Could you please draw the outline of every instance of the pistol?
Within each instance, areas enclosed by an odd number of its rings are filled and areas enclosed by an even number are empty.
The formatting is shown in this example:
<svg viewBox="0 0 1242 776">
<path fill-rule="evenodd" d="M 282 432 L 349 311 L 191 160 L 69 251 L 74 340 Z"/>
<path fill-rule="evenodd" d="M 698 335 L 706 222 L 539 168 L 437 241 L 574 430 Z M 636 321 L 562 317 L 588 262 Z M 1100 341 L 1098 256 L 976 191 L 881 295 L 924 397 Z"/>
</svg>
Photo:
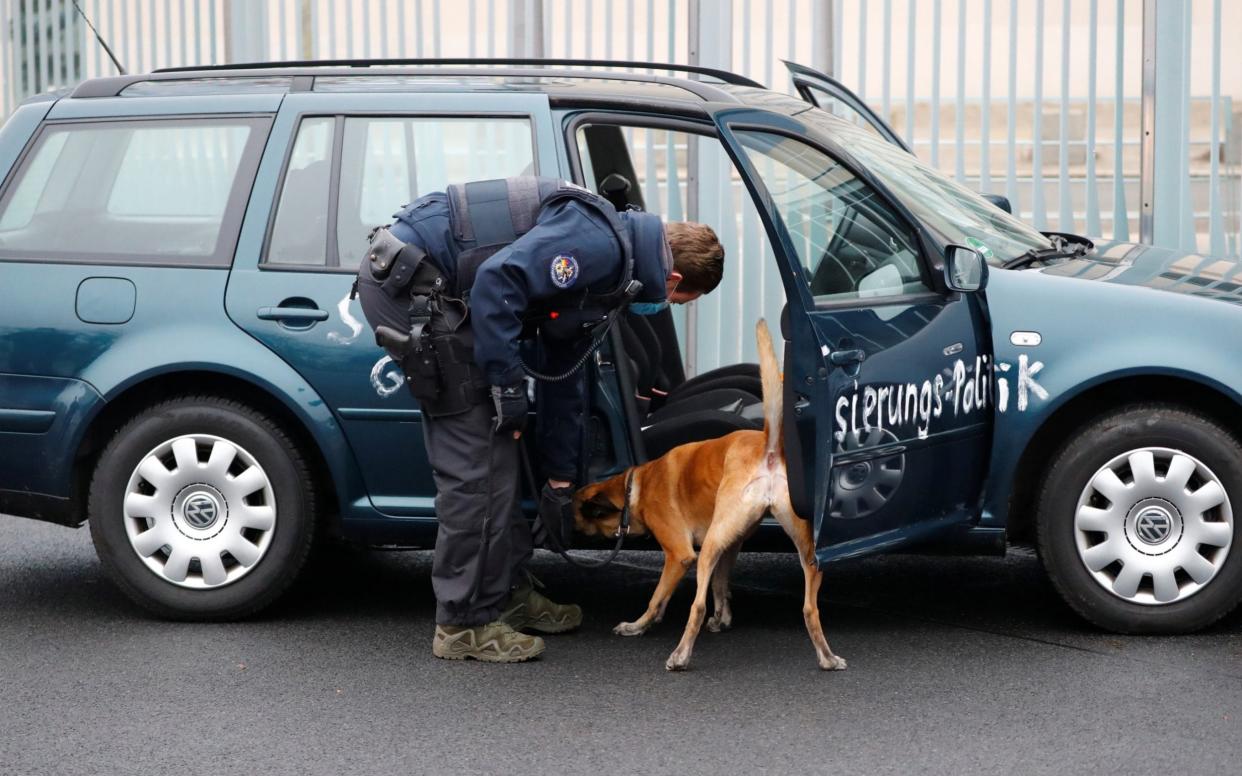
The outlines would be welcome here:
<svg viewBox="0 0 1242 776">
<path fill-rule="evenodd" d="M 408 354 L 411 348 L 412 340 L 411 336 L 400 332 L 387 326 L 381 325 L 375 328 L 375 336 L 376 344 L 391 353 L 403 358 Z"/>
</svg>

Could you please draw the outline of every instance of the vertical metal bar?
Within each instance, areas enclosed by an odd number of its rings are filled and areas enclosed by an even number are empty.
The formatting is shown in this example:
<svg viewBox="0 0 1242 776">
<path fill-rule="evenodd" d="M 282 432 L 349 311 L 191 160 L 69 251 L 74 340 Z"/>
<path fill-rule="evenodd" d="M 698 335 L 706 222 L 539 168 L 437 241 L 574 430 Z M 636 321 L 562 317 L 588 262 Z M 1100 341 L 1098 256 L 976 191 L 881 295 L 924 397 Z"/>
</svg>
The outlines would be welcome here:
<svg viewBox="0 0 1242 776">
<path fill-rule="evenodd" d="M 991 192 L 990 148 L 991 144 L 990 127 L 992 36 L 992 0 L 984 0 L 983 23 L 983 43 L 981 77 L 980 169 L 980 192 Z"/>
<path fill-rule="evenodd" d="M 1211 60 L 1210 151 L 1209 197 L 1209 252 L 1214 256 L 1224 256 L 1227 249 L 1223 221 L 1223 204 L 1221 200 L 1221 184 L 1219 174 L 1220 144 L 1220 114 L 1221 92 L 1220 80 L 1221 62 L 1221 25 L 1222 5 L 1221 0 L 1213 0 L 1213 11 Z"/>
<path fill-rule="evenodd" d="M 328 0 L 328 58 L 334 58 L 339 56 L 337 52 L 337 1 L 333 0 Z M 422 32 L 422 21 L 420 18 L 419 23 L 419 31 Z"/>
<path fill-rule="evenodd" d="M 308 5 L 311 12 L 311 20 L 308 25 L 312 29 L 306 53 L 307 58 L 318 58 L 319 54 L 319 0 L 301 0 Z M 401 15 L 401 19 L 396 23 L 400 25 L 401 35 L 405 36 L 405 25 L 401 23 L 405 21 L 405 5 L 403 1 L 396 5 Z M 303 10 L 303 16 L 307 13 Z"/>
<path fill-rule="evenodd" d="M 1153 243 L 1154 236 L 1153 202 L 1154 198 L 1155 148 L 1154 132 L 1156 119 L 1155 113 L 1156 89 L 1156 21 L 1157 7 L 1156 0 L 1144 0 L 1143 9 L 1142 126 L 1142 152 L 1140 230 L 1140 240 L 1145 243 Z"/>
<path fill-rule="evenodd" d="M 189 36 L 193 34 L 197 40 L 197 29 L 191 30 L 187 20 L 187 0 L 179 0 L 178 13 L 180 28 L 179 42 L 180 52 L 180 57 L 177 64 L 182 65 L 187 64 L 189 58 L 188 53 L 190 43 Z"/>
<path fill-rule="evenodd" d="M 277 0 L 278 6 L 277 22 L 279 27 L 278 34 L 280 41 L 279 49 L 281 60 L 289 60 L 289 40 L 293 37 L 288 29 L 289 25 L 288 22 L 289 0 Z"/>
<path fill-rule="evenodd" d="M 379 9 L 379 20 L 380 42 L 381 49 L 380 54 L 381 58 L 389 58 L 389 35 L 390 27 L 388 23 L 389 17 L 388 0 L 380 0 Z M 473 52 L 474 36 L 474 29 L 472 25 L 471 30 L 471 46 Z M 414 172 L 412 167 L 411 172 Z"/>
<path fill-rule="evenodd" d="M 201 0 L 194 0 L 193 4 L 194 12 L 194 24 L 193 28 L 195 56 L 194 61 L 195 64 L 203 64 L 202 51 L 202 43 L 203 37 L 201 21 Z M 188 25 L 188 22 L 183 21 L 183 24 Z"/>
<path fill-rule="evenodd" d="M 837 77 L 835 62 L 837 54 L 835 46 L 835 26 L 840 22 L 834 17 L 835 7 L 833 3 L 821 0 L 812 4 L 812 46 L 810 66 L 832 77 Z M 793 59 L 796 55 L 796 49 L 793 37 L 796 29 L 792 12 L 795 3 L 791 2 L 791 13 L 789 21 L 790 44 L 785 56 Z M 767 32 L 770 38 L 772 34 L 772 2 L 767 4 Z M 772 86 L 770 79 L 766 85 Z"/>
<path fill-rule="evenodd" d="M 35 34 L 37 9 L 36 4 L 39 0 L 19 0 L 22 4 L 22 10 L 26 23 L 26 34 L 24 40 L 24 45 L 26 56 L 26 66 L 23 79 L 22 100 L 38 92 L 38 63 L 36 59 L 39 47 Z"/>
<path fill-rule="evenodd" d="M 496 11 L 495 0 L 488 0 L 488 21 L 487 25 L 488 33 L 488 57 L 496 57 L 496 30 L 498 26 L 496 19 Z"/>
<path fill-rule="evenodd" d="M 858 45 L 858 82 L 856 90 L 861 100 L 866 101 L 867 91 L 867 8 L 866 3 L 860 3 L 858 9 L 859 18 Z M 938 35 L 934 36 L 938 40 Z"/>
<path fill-rule="evenodd" d="M 49 43 L 47 39 L 48 28 L 47 11 L 47 5 L 50 0 L 39 0 L 37 22 L 38 26 L 36 31 L 39 44 L 39 85 L 37 91 L 41 92 L 46 90 L 50 87 L 49 54 Z"/>
<path fill-rule="evenodd" d="M 676 60 L 677 0 L 668 0 L 667 6 L 668 10 L 667 29 L 667 36 L 668 54 L 667 61 L 672 62 Z M 688 6 L 687 11 L 687 22 L 689 27 L 689 16 L 690 10 Z"/>
<path fill-rule="evenodd" d="M 685 306 L 685 320 L 683 357 L 686 377 L 692 377 L 697 373 L 699 360 L 699 301 L 694 301 Z M 698 137 L 687 134 L 687 153 L 686 210 L 688 219 L 696 221 L 699 217 Z M 702 11 L 701 0 L 688 0 L 688 64 L 696 65 L 701 63 Z M 676 164 L 670 161 L 670 167 L 676 170 Z M 670 135 L 670 158 L 672 154 L 671 132 Z"/>
<path fill-rule="evenodd" d="M 603 0 L 602 12 L 604 19 L 603 28 L 605 32 L 604 36 L 605 59 L 609 60 L 613 60 L 613 40 L 615 36 L 613 24 L 613 14 L 614 0 Z"/>
<path fill-rule="evenodd" d="M 1099 201 L 1097 187 L 1096 163 L 1097 105 L 1097 48 L 1098 26 L 1098 0 L 1090 0 L 1089 7 L 1088 40 L 1088 79 L 1086 145 L 1086 230 L 1089 235 L 1101 235 Z"/>
<path fill-rule="evenodd" d="M 773 82 L 773 65 L 775 56 L 774 49 L 774 24 L 773 3 L 767 1 L 765 5 L 765 16 L 764 29 L 765 33 L 764 48 L 764 78 L 763 83 L 771 89 Z"/>
<path fill-rule="evenodd" d="M 1114 166 L 1113 195 L 1113 236 L 1115 240 L 1129 241 L 1128 209 L 1126 205 L 1124 152 L 1125 128 L 1124 124 L 1125 40 L 1124 7 L 1127 0 L 1116 0 L 1116 11 L 1115 47 L 1116 51 L 1114 91 L 1114 139 L 1113 144 Z"/>
<path fill-rule="evenodd" d="M 469 0 L 468 5 L 468 23 L 467 27 L 468 41 L 468 55 L 472 58 L 476 56 L 477 46 L 477 0 Z"/>
<path fill-rule="evenodd" d="M 966 0 L 959 0 L 958 7 L 958 39 L 956 81 L 955 112 L 955 177 L 957 181 L 964 182 L 965 178 L 965 70 L 966 48 Z"/>
<path fill-rule="evenodd" d="M 942 15 L 942 5 L 941 0 L 934 0 L 933 9 L 933 23 L 931 32 L 933 41 L 932 54 L 932 77 L 931 116 L 931 166 L 939 166 L 940 138 L 940 75 Z"/>
<path fill-rule="evenodd" d="M 172 24 L 172 9 L 171 0 L 166 0 L 163 7 L 164 27 L 164 66 L 170 66 L 173 60 L 172 55 L 172 43 L 173 39 Z M 154 28 L 154 17 L 152 23 Z"/>
<path fill-rule="evenodd" d="M 1181 152 L 1177 158 L 1179 198 L 1178 220 L 1180 247 L 1189 252 L 1197 251 L 1197 239 L 1194 212 L 1193 193 L 1191 189 L 1190 148 L 1191 123 L 1190 118 L 1192 22 L 1193 3 L 1185 2 L 1182 6 L 1182 20 L 1180 58 L 1180 92 L 1178 96 L 1178 110 L 1180 117 L 1180 138 Z"/>
<path fill-rule="evenodd" d="M 1061 76 L 1059 102 L 1059 122 L 1058 135 L 1060 147 L 1059 152 L 1059 219 L 1058 228 L 1063 231 L 1073 232 L 1073 218 L 1072 193 L 1070 189 L 1069 170 L 1069 107 L 1068 96 L 1070 79 L 1069 75 L 1070 63 L 1070 0 L 1063 0 L 1061 24 Z"/>
<path fill-rule="evenodd" d="M 345 57 L 350 59 L 354 58 L 354 12 L 356 5 L 351 4 L 346 6 L 344 10 L 345 16 L 344 22 L 345 40 Z"/>
<path fill-rule="evenodd" d="M 91 47 L 93 69 L 89 71 L 90 78 L 102 75 L 102 46 L 95 45 Z M 100 13 L 99 0 L 94 0 L 91 9 L 91 17 L 97 25 L 102 24 L 103 20 Z M 106 39 L 114 39 L 113 31 L 110 18 L 108 26 L 100 28 L 108 30 L 104 33 Z M 5 33 L 6 39 L 11 41 L 11 20 L 5 22 Z M 11 7 L 11 3 L 3 3 L 7 20 L 8 11 Z M 6 55 L 5 60 L 6 68 L 12 63 L 12 58 Z M 13 80 L 13 74 L 9 72 L 7 81 L 11 84 Z"/>
<path fill-rule="evenodd" d="M 50 70 L 50 83 L 54 83 L 57 87 L 65 85 L 62 79 L 63 65 L 63 55 L 61 41 L 61 25 L 65 8 L 61 0 L 49 0 L 51 15 L 46 32 L 49 40 L 51 53 Z"/>
<path fill-rule="evenodd" d="M 1043 149 L 1043 109 L 1044 17 L 1044 0 L 1036 0 L 1035 34 L 1034 97 L 1032 166 L 1032 222 L 1037 229 L 1046 229 L 1046 211 L 1043 187 L 1042 153 Z"/>
<path fill-rule="evenodd" d="M 529 18 L 528 33 L 530 42 L 529 50 L 534 58 L 541 58 L 545 56 L 544 19 L 543 0 L 528 0 L 528 10 Z"/>
<path fill-rule="evenodd" d="M 892 15 L 891 0 L 884 0 L 883 11 L 883 41 L 882 45 L 883 53 L 882 78 L 882 103 L 883 118 L 885 122 L 891 122 L 891 43 Z"/>
<path fill-rule="evenodd" d="M 216 0 L 209 0 L 209 40 L 211 63 L 214 64 L 221 62 L 218 55 L 217 16 L 217 9 Z"/>
<path fill-rule="evenodd" d="M 787 51 L 792 52 L 796 50 L 796 12 L 797 0 L 787 0 L 787 5 L 786 9 L 788 14 L 787 29 Z M 814 25 L 814 17 L 812 22 Z"/>
<path fill-rule="evenodd" d="M 635 61 L 635 27 L 634 0 L 626 0 L 627 10 L 625 21 L 623 22 L 626 32 L 626 57 L 628 61 Z"/>
<path fill-rule="evenodd" d="M 742 23 L 740 29 L 743 35 L 749 37 L 752 28 L 751 21 L 751 0 L 742 0 Z M 751 74 L 749 53 L 751 53 L 750 46 L 745 44 L 739 71 L 747 75 Z"/>
<path fill-rule="evenodd" d="M 843 21 L 844 17 L 843 10 L 843 0 L 833 0 L 833 41 L 834 45 L 833 64 L 833 72 L 834 76 L 843 72 Z"/>
<path fill-rule="evenodd" d="M 915 93 L 916 33 L 917 24 L 916 19 L 917 0 L 908 0 L 907 7 L 907 42 L 906 53 L 907 57 L 905 142 L 914 149 L 915 112 L 917 105 Z"/>
<path fill-rule="evenodd" d="M 11 54 L 13 47 L 10 11 L 12 7 L 11 2 L 0 2 L 0 77 L 3 90 L 2 103 L 3 118 L 7 118 L 12 110 L 14 101 L 13 97 L 14 75 L 10 69 L 14 63 L 14 58 Z"/>
<path fill-rule="evenodd" d="M 1015 214 L 1021 214 L 1018 199 L 1016 161 L 1016 103 L 1017 79 L 1017 0 L 1009 0 L 1009 21 L 1008 52 L 1009 56 L 1007 94 L 1007 134 L 1006 193 Z"/>
</svg>

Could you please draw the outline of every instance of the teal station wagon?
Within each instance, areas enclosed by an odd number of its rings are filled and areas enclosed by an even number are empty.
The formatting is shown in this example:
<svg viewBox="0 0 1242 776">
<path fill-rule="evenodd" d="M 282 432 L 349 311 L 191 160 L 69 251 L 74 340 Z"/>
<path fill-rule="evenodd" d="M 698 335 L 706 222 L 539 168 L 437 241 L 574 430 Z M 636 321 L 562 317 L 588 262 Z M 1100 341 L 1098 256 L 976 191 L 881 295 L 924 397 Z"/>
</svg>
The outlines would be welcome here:
<svg viewBox="0 0 1242 776">
<path fill-rule="evenodd" d="M 686 148 L 726 159 L 740 195 L 722 210 L 756 213 L 764 237 L 730 263 L 765 262 L 773 282 L 752 289 L 725 282 L 740 310 L 761 294 L 779 315 L 785 343 L 785 443 L 795 507 L 814 524 L 820 562 L 897 549 L 1000 553 L 1008 540 L 1034 543 L 1058 591 L 1087 620 L 1118 631 L 1181 632 L 1216 622 L 1242 599 L 1242 565 L 1232 500 L 1242 501 L 1242 362 L 1230 355 L 1242 323 L 1242 270 L 1237 263 L 1034 230 L 918 161 L 858 99 L 825 76 L 793 67 L 802 100 L 775 93 L 733 74 L 681 66 L 607 62 L 438 61 L 241 64 L 97 79 L 23 103 L 0 132 L 0 512 L 76 526 L 88 522 L 101 559 L 120 588 L 160 616 L 207 619 L 245 616 L 272 602 L 295 581 L 313 544 L 333 536 L 371 545 L 426 547 L 434 540 L 433 486 L 422 442 L 419 411 L 348 295 L 367 231 L 414 197 L 454 181 L 533 173 L 559 176 L 598 190 L 616 203 L 677 215 L 670 182 L 687 169 Z M 673 318 L 665 316 L 646 331 L 618 328 L 590 366 L 594 395 L 587 476 L 601 477 L 688 439 L 707 438 L 758 423 L 752 402 L 703 396 L 685 376 Z M 635 140 L 648 132 L 668 142 L 638 154 Z M 754 324 L 735 315 L 728 323 L 739 338 Z"/>
</svg>

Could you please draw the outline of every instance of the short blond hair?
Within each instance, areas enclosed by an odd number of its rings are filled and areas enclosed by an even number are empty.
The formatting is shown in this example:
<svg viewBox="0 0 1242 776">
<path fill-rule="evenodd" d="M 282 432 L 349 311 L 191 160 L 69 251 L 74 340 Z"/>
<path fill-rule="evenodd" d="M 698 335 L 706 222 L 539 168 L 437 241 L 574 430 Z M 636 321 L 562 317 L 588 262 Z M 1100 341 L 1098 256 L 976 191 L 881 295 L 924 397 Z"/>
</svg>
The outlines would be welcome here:
<svg viewBox="0 0 1242 776">
<path fill-rule="evenodd" d="M 706 294 L 715 289 L 722 280 L 725 251 L 712 227 L 696 222 L 670 222 L 665 225 L 665 232 L 673 259 L 674 269 L 683 276 L 677 290 L 691 293 Z"/>
</svg>

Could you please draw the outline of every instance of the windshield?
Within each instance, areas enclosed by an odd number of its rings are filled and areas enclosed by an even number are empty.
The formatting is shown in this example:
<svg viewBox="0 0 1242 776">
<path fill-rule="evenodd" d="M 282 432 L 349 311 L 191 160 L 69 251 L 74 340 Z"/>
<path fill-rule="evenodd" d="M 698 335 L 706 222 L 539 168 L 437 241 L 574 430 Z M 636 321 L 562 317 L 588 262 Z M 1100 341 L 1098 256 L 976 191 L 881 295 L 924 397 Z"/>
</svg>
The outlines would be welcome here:
<svg viewBox="0 0 1242 776">
<path fill-rule="evenodd" d="M 1054 247 L 1051 241 L 1037 231 L 906 152 L 863 129 L 792 97 L 772 92 L 751 95 L 750 90 L 740 96 L 748 103 L 792 116 L 823 132 L 849 151 L 859 164 L 882 182 L 918 219 L 948 242 L 964 244 L 979 250 L 990 263 L 998 266 L 1033 249 L 1040 250 Z"/>
</svg>

